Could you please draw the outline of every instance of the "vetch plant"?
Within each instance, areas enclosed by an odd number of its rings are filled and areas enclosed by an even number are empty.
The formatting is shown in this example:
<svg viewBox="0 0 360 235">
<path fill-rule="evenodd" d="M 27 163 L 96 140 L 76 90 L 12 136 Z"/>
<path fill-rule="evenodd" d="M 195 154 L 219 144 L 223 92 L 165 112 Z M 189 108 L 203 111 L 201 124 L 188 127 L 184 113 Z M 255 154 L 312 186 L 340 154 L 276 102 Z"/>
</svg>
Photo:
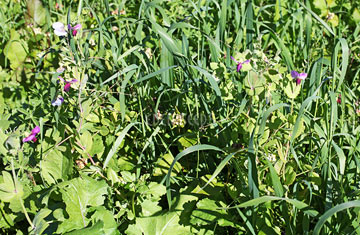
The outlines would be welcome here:
<svg viewBox="0 0 360 235">
<path fill-rule="evenodd" d="M 60 96 L 58 97 L 56 98 L 58 99 L 56 99 L 51 102 L 52 106 L 61 106 L 64 101 L 64 98 Z"/>
<path fill-rule="evenodd" d="M 30 141 L 36 142 L 37 140 L 36 135 L 40 132 L 40 128 L 41 127 L 37 126 L 33 129 L 32 128 L 31 134 L 27 137 L 23 139 L 23 143 Z"/>
<path fill-rule="evenodd" d="M 239 72 L 242 68 L 243 64 L 247 64 L 250 63 L 250 60 L 245 60 L 244 62 L 240 62 L 236 60 L 235 59 L 232 55 L 231 58 L 234 62 L 238 63 L 237 64 L 237 72 Z"/>
<path fill-rule="evenodd" d="M 73 79 L 70 81 L 66 81 L 60 76 L 57 77 L 61 80 L 61 81 L 65 83 L 64 90 L 66 92 L 68 92 L 70 89 L 72 83 L 75 83 L 79 81 L 77 79 Z"/>
<path fill-rule="evenodd" d="M 291 74 L 292 78 L 296 80 L 296 84 L 299 85 L 301 84 L 301 81 L 307 78 L 307 73 L 298 73 L 298 72 L 293 70 L 292 72 L 291 70 Z"/>
<path fill-rule="evenodd" d="M 59 22 L 56 22 L 52 24 L 53 30 L 54 28 L 54 33 L 58 36 L 66 36 L 67 34 L 67 32 L 63 23 Z M 73 33 L 71 34 L 74 36 L 76 36 L 77 32 L 82 28 L 82 25 L 80 24 L 76 24 L 76 25 L 72 27 L 71 24 L 68 24 L 68 30 Z"/>
</svg>

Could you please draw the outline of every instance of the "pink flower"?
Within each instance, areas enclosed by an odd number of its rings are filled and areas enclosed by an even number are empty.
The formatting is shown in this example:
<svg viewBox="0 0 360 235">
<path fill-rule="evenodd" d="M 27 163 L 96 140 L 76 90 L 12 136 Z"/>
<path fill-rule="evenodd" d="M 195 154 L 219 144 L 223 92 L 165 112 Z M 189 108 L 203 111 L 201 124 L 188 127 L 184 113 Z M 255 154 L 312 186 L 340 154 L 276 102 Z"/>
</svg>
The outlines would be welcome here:
<svg viewBox="0 0 360 235">
<path fill-rule="evenodd" d="M 337 99 L 337 103 L 340 104 L 341 104 L 341 100 L 342 102 L 341 98 L 341 94 L 339 94 Z"/>
<path fill-rule="evenodd" d="M 40 132 L 40 128 L 41 127 L 37 126 L 31 131 L 31 134 L 27 137 L 23 139 L 23 143 L 30 141 L 36 142 L 37 140 L 36 135 Z"/>
<path fill-rule="evenodd" d="M 70 89 L 72 83 L 75 83 L 79 81 L 77 79 L 73 79 L 70 81 L 66 81 L 60 76 L 57 77 L 61 80 L 61 81 L 65 83 L 64 90 L 66 92 L 68 92 Z"/>
<path fill-rule="evenodd" d="M 76 35 L 78 31 L 79 30 L 83 27 L 82 26 L 81 24 L 76 24 L 73 28 L 69 23 L 68 25 L 68 29 L 72 31 L 72 35 L 75 36 L 76 36 Z"/>
<path fill-rule="evenodd" d="M 243 64 L 246 64 L 250 62 L 250 60 L 247 60 L 243 62 L 238 62 L 238 61 L 234 59 L 235 58 L 231 56 L 231 59 L 237 63 L 237 71 L 238 73 L 241 69 Z"/>
<path fill-rule="evenodd" d="M 291 75 L 293 79 L 296 79 L 296 84 L 299 85 L 301 84 L 301 81 L 307 78 L 307 73 L 299 73 L 293 70 L 292 72 L 291 70 Z"/>
</svg>

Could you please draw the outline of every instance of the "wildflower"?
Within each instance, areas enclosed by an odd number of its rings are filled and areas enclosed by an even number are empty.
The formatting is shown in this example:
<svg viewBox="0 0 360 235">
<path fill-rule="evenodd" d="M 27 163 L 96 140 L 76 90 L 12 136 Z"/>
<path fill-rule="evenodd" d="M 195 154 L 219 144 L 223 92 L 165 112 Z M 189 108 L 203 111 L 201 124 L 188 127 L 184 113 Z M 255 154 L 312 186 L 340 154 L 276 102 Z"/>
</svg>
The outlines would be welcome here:
<svg viewBox="0 0 360 235">
<path fill-rule="evenodd" d="M 301 84 L 301 81 L 307 78 L 307 73 L 299 73 L 295 71 L 291 71 L 291 75 L 293 79 L 296 79 L 296 84 L 299 85 Z"/>
<path fill-rule="evenodd" d="M 57 98 L 58 99 L 52 101 L 51 104 L 54 106 L 61 106 L 64 101 L 64 98 L 60 96 Z"/>
<path fill-rule="evenodd" d="M 74 79 L 70 81 L 65 81 L 64 91 L 67 92 L 69 91 L 72 83 L 75 83 L 79 81 L 76 79 Z"/>
<path fill-rule="evenodd" d="M 237 71 L 238 73 L 241 69 L 243 64 L 247 64 L 251 61 L 249 60 L 247 60 L 243 62 L 238 62 L 238 61 L 234 59 L 235 58 L 231 56 L 231 59 L 237 63 Z"/>
<path fill-rule="evenodd" d="M 37 126 L 31 131 L 31 134 L 27 137 L 23 139 L 23 143 L 30 141 L 36 142 L 37 140 L 36 135 L 40 132 L 40 128 L 41 127 Z"/>
<path fill-rule="evenodd" d="M 60 22 L 56 22 L 52 24 L 53 30 L 54 28 L 54 33 L 58 36 L 66 36 L 67 34 L 67 32 L 66 32 L 64 24 Z"/>
<path fill-rule="evenodd" d="M 72 35 L 75 36 L 76 36 L 76 35 L 78 31 L 79 30 L 83 27 L 82 26 L 81 24 L 77 24 L 73 27 L 72 28 L 70 24 L 68 24 L 68 28 L 71 32 L 72 30 Z"/>
<path fill-rule="evenodd" d="M 341 98 L 341 94 L 339 94 L 337 99 L 337 103 L 340 104 L 341 104 L 341 100 L 342 102 Z"/>
</svg>

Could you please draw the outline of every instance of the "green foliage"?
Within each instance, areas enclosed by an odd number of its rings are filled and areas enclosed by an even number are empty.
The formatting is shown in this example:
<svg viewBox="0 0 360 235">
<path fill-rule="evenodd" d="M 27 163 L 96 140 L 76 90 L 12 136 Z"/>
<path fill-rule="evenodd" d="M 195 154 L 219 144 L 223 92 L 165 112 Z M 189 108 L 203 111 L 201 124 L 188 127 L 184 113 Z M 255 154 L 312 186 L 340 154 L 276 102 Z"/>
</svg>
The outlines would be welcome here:
<svg viewBox="0 0 360 235">
<path fill-rule="evenodd" d="M 358 181 L 360 174 L 360 91 L 359 2 L 347 0 L 277 1 L 254 0 L 210 1 L 151 0 L 135 1 L 68 1 L 29 0 L 25 1 L 0 1 L 0 156 L 0 234 L 288 234 L 360 234 Z M 308 74 L 299 85 L 291 74 L 292 70 Z"/>
</svg>

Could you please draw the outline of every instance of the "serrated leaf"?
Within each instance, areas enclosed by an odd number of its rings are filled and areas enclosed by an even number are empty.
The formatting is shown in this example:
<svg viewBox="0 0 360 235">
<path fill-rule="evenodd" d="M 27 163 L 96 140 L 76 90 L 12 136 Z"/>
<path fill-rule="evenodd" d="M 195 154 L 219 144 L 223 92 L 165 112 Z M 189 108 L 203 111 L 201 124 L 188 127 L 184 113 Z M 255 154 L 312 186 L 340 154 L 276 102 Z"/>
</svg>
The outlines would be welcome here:
<svg viewBox="0 0 360 235">
<path fill-rule="evenodd" d="M 86 206 L 99 206 L 103 205 L 104 201 L 104 196 L 107 192 L 107 186 L 106 182 L 102 181 L 98 181 L 91 178 L 87 176 L 83 176 L 80 178 L 76 178 L 70 181 L 66 182 L 60 190 L 62 194 L 63 201 L 66 206 L 66 211 L 69 216 L 69 218 L 63 221 L 59 226 L 57 232 L 59 233 L 63 233 L 71 231 L 71 230 L 84 228 L 89 224 L 89 220 L 86 216 L 88 210 Z"/>
</svg>

